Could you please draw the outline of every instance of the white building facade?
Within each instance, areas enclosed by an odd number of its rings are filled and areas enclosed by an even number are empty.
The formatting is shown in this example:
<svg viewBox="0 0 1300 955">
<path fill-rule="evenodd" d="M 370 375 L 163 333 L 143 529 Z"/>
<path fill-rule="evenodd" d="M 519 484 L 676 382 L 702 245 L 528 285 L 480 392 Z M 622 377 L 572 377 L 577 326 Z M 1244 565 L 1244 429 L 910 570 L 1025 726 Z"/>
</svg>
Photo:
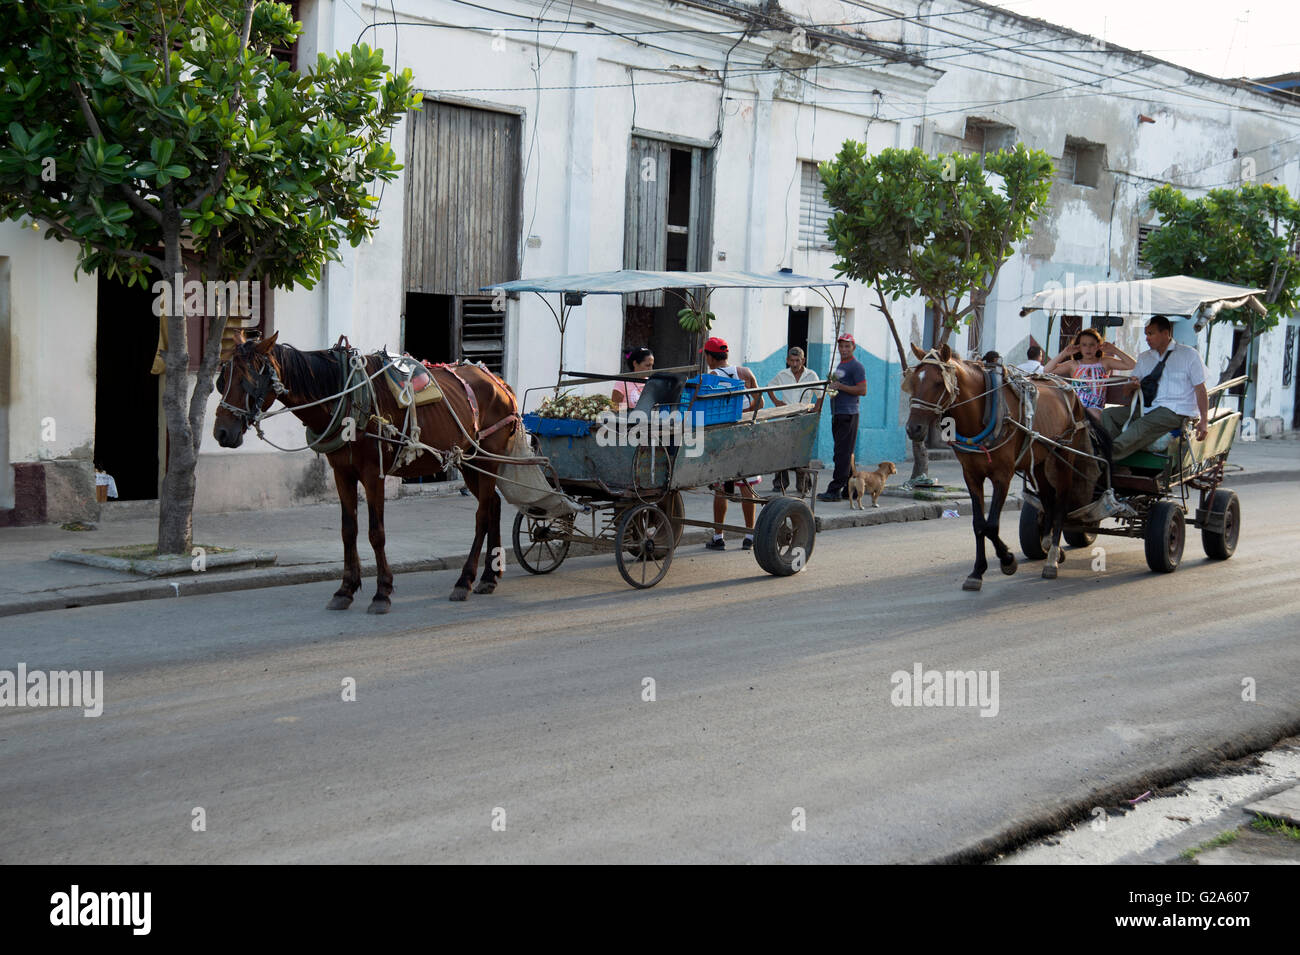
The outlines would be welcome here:
<svg viewBox="0 0 1300 955">
<path fill-rule="evenodd" d="M 499 312 L 480 286 L 513 278 L 637 267 L 833 273 L 815 164 L 833 158 L 845 139 L 865 140 L 869 147 L 988 150 L 1016 140 L 1045 150 L 1063 165 L 1035 234 L 1004 267 L 975 337 L 960 333 L 954 344 L 1021 357 L 1031 335 L 1051 348 L 1045 317 L 1020 318 L 1022 300 L 1049 282 L 1135 278 L 1138 229 L 1154 221 L 1142 197 L 1160 181 L 1195 190 L 1250 173 L 1300 194 L 1300 111 L 1264 95 L 967 0 L 871 4 L 810 0 L 760 8 L 727 0 L 576 2 L 571 6 L 498 0 L 488 10 L 447 0 L 370 3 L 300 0 L 299 63 L 360 41 L 383 49 L 389 64 L 412 69 L 426 105 L 393 130 L 392 143 L 405 169 L 382 193 L 381 224 L 372 243 L 346 250 L 315 289 L 275 293 L 267 324 L 299 349 L 326 348 L 343 335 L 362 349 L 401 348 L 437 361 L 468 357 L 498 368 L 519 394 L 553 383 L 562 358 L 552 312 L 533 295 L 509 300 Z M 0 351 L 9 351 L 0 385 L 0 512 L 13 521 L 68 519 L 85 498 L 90 465 L 115 447 L 144 499 L 164 457 L 165 437 L 147 373 L 127 358 L 140 340 L 147 367 L 158 328 L 147 303 L 84 276 L 73 282 L 74 251 L 9 222 L 0 226 Z M 814 371 L 832 365 L 832 314 L 815 295 L 721 290 L 713 296 L 717 333 L 763 383 L 780 369 L 789 345 L 806 345 Z M 332 493 L 322 460 L 311 454 L 285 455 L 250 439 L 238 450 L 219 449 L 208 436 L 200 455 L 198 509 L 273 506 Z M 592 296 L 571 314 L 563 367 L 612 374 L 629 347 L 649 344 L 661 366 L 693 359 L 673 317 L 679 303 Z M 847 294 L 847 321 L 868 374 L 868 394 L 861 402 L 859 460 L 903 459 L 897 353 L 869 289 L 853 286 Z M 1262 339 L 1252 401 L 1256 415 L 1293 424 L 1296 375 L 1283 375 L 1292 321 Z M 921 344 L 927 337 L 924 302 L 897 303 L 902 334 Z M 301 445 L 301 428 L 287 415 L 273 419 L 267 435 L 280 444 Z M 1212 371 L 1232 342 L 1218 329 L 1208 346 Z M 1141 332 L 1128 327 L 1120 343 L 1135 348 Z M 830 459 L 829 424 L 818 450 Z"/>
</svg>

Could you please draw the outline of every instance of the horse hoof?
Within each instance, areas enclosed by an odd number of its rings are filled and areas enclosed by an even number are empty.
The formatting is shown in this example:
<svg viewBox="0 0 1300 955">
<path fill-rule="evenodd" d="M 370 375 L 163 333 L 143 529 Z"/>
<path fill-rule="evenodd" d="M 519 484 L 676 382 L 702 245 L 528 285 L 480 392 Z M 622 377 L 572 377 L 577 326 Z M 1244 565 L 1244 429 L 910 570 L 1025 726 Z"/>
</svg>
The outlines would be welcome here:
<svg viewBox="0 0 1300 955">
<path fill-rule="evenodd" d="M 1018 564 L 1013 556 L 1006 561 L 1001 563 L 1000 567 L 1003 574 L 1008 576 L 1013 575 L 1018 571 Z"/>
<path fill-rule="evenodd" d="M 982 587 L 982 580 L 979 578 L 973 577 L 969 577 L 963 582 L 962 589 L 965 591 L 980 591 Z"/>
<path fill-rule="evenodd" d="M 496 588 L 496 581 L 481 583 L 472 591 L 476 594 L 493 594 Z"/>
<path fill-rule="evenodd" d="M 469 589 L 466 587 L 459 586 L 454 588 L 449 598 L 450 601 L 457 602 L 461 602 L 466 601 L 469 594 Z"/>
<path fill-rule="evenodd" d="M 1058 563 L 1064 563 L 1066 559 L 1066 552 L 1064 548 L 1059 548 Z"/>
<path fill-rule="evenodd" d="M 367 613 L 376 615 L 389 613 L 391 609 L 391 599 L 384 597 L 374 597 L 367 608 Z"/>
<path fill-rule="evenodd" d="M 1045 565 L 1042 571 L 1042 579 L 1056 579 L 1058 575 L 1057 569 L 1055 566 Z"/>
<path fill-rule="evenodd" d="M 341 611 L 349 609 L 354 599 L 349 596 L 335 595 L 327 605 L 327 610 L 334 611 Z"/>
</svg>

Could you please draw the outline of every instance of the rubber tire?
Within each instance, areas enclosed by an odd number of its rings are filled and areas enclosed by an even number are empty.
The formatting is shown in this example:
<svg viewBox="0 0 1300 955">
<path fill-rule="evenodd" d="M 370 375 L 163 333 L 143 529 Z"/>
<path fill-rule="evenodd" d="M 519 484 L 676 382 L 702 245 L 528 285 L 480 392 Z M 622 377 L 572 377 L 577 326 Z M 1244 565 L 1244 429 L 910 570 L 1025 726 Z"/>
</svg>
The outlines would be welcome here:
<svg viewBox="0 0 1300 955">
<path fill-rule="evenodd" d="M 1066 530 L 1063 533 L 1063 537 L 1066 543 L 1072 547 L 1079 548 L 1085 548 L 1091 546 L 1095 541 L 1098 535 L 1094 532 L 1090 531 L 1087 532 Z"/>
<path fill-rule="evenodd" d="M 1185 544 L 1185 519 L 1181 507 L 1165 500 L 1152 505 L 1148 513 L 1145 535 L 1145 552 L 1148 565 L 1152 571 L 1162 573 L 1173 573 L 1180 564 Z"/>
<path fill-rule="evenodd" d="M 1224 532 L 1216 532 L 1202 527 L 1202 544 L 1206 555 L 1212 559 L 1225 560 L 1233 555 L 1237 546 L 1241 525 L 1240 501 L 1234 491 L 1223 489 L 1215 491 L 1211 498 L 1209 509 L 1211 513 L 1225 515 Z"/>
<path fill-rule="evenodd" d="M 525 520 L 531 520 L 539 524 L 556 524 L 560 521 L 531 518 L 522 511 L 516 513 L 512 534 L 512 541 L 516 562 L 528 572 L 537 575 L 549 573 L 555 570 L 562 564 L 568 552 L 570 542 L 566 539 L 560 542 L 559 555 L 551 564 L 533 564 L 526 555 L 521 540 Z M 531 544 L 531 531 L 529 534 Z"/>
<path fill-rule="evenodd" d="M 615 541 L 615 556 L 618 570 L 628 584 L 637 589 L 647 589 L 654 586 L 663 579 L 671 565 L 676 541 L 665 538 L 663 542 L 663 564 L 654 577 L 647 581 L 633 576 L 633 567 L 643 566 L 645 562 L 639 559 L 641 539 L 638 535 L 634 547 L 632 540 L 641 522 L 652 520 L 659 526 L 666 527 L 671 534 L 672 526 L 669 516 L 655 504 L 641 504 L 625 510 L 618 520 Z"/>
<path fill-rule="evenodd" d="M 1042 511 L 1026 503 L 1021 506 L 1019 520 L 1019 537 L 1021 549 L 1028 560 L 1046 560 L 1047 552 L 1042 548 L 1041 539 L 1043 530 L 1042 523 Z"/>
<path fill-rule="evenodd" d="M 791 576 L 806 567 L 814 548 L 816 536 L 816 526 L 812 511 L 801 499 L 792 497 L 778 497 L 763 505 L 755 524 L 754 537 L 754 555 L 760 567 L 773 576 Z M 794 551 L 802 547 L 802 558 L 796 558 Z"/>
</svg>

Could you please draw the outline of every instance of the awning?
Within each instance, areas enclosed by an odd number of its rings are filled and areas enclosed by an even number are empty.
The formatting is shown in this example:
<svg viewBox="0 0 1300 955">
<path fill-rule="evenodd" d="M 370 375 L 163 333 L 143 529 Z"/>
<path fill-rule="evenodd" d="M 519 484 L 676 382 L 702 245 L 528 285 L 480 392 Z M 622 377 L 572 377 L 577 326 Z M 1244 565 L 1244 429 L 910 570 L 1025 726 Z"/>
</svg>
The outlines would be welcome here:
<svg viewBox="0 0 1300 955">
<path fill-rule="evenodd" d="M 1020 312 L 1022 316 L 1039 309 L 1054 313 L 1089 315 L 1149 315 L 1162 314 L 1172 317 L 1212 316 L 1222 309 L 1248 306 L 1263 315 L 1266 310 L 1255 296 L 1264 294 L 1264 290 L 1237 286 L 1184 276 L 1111 283 L 1079 283 L 1041 291 L 1032 296 Z"/>
<path fill-rule="evenodd" d="M 847 287 L 847 281 L 817 278 L 786 272 L 764 274 L 749 272 L 699 272 L 618 270 L 614 271 L 523 279 L 484 286 L 483 291 L 556 293 L 571 292 L 590 294 L 626 294 L 664 289 L 716 288 L 769 288 L 774 289 Z"/>
</svg>

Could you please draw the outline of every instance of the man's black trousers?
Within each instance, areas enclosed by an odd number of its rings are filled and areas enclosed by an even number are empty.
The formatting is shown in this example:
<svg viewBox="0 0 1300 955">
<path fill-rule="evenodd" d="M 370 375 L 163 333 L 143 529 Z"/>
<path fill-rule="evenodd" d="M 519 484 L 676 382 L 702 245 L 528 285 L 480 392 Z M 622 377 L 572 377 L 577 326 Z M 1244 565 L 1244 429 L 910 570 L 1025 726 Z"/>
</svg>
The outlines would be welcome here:
<svg viewBox="0 0 1300 955">
<path fill-rule="evenodd" d="M 833 414 L 832 419 L 832 433 L 834 448 L 833 456 L 834 466 L 833 477 L 825 493 L 841 495 L 846 491 L 849 475 L 850 457 L 854 454 L 858 429 L 859 414 Z"/>
</svg>

